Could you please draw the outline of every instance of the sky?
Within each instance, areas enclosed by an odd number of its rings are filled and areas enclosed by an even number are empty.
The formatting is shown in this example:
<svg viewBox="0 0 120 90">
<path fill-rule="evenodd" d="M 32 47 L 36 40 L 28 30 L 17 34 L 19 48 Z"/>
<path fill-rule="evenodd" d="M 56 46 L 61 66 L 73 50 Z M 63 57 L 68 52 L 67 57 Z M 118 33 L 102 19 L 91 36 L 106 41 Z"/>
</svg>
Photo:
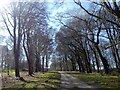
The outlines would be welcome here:
<svg viewBox="0 0 120 90">
<path fill-rule="evenodd" d="M 9 36 L 9 34 L 7 30 L 4 30 L 3 25 L 1 23 L 0 30 L 0 35 L 5 36 Z M 0 0 L 1 1 L 0 4 L 0 12 L 2 8 L 6 6 L 8 6 L 6 5 L 10 3 L 10 0 Z M 1 16 L 0 18 L 0 24 L 2 21 Z"/>
<path fill-rule="evenodd" d="M 49 13 L 50 18 L 49 16 L 49 22 L 48 20 L 49 25 L 53 27 L 54 29 L 55 27 L 56 33 L 58 31 L 61 25 L 59 24 L 57 20 L 54 19 L 57 18 L 57 14 L 59 13 L 63 13 L 69 10 L 75 10 L 73 11 L 78 10 L 79 6 L 74 3 L 73 0 L 69 1 L 71 0 L 68 0 L 62 4 L 59 4 L 62 2 L 55 3 L 51 2 L 54 0 L 50 0 L 48 6 L 48 11 L 50 14 Z M 0 35 L 3 35 L 1 36 L 0 37 L 0 42 L 1 40 L 0 45 L 6 45 L 6 39 L 3 40 L 2 38 L 7 38 L 9 35 L 8 31 L 6 30 L 2 27 L 0 27 Z M 4 1 L 0 3 L 0 10 L 3 6 L 7 6 L 8 3 L 9 5 L 10 1 L 11 0 L 2 0 Z M 49 65 L 50 67 L 51 62 L 50 60 Z M 63 0 L 59 0 L 61 1 Z"/>
<path fill-rule="evenodd" d="M 62 1 L 63 3 L 63 0 L 59 0 L 59 1 L 54 3 L 53 1 L 55 0 L 45 0 L 50 3 L 48 5 L 48 11 L 50 12 L 49 16 L 50 14 L 49 21 L 50 22 L 48 22 L 50 26 L 53 26 L 51 27 L 56 28 L 57 31 L 60 27 L 60 25 L 55 19 L 58 13 L 63 13 L 68 10 L 73 10 L 74 8 L 74 10 L 78 8 L 78 6 L 72 1 L 74 0 L 65 0 L 63 4 Z M 0 28 L 0 35 L 1 35 L 0 39 L 1 43 L 0 41 L 0 45 L 5 45 L 5 40 L 2 40 L 2 38 L 1 40 L 2 36 L 7 38 L 9 35 L 8 31 L 4 29 L 3 24 L 1 24 Z M 1 12 L 2 8 L 8 6 L 8 4 L 12 1 L 16 1 L 14 0 L 2 0 L 0 3 L 0 10 Z M 2 21 L 2 20 L 0 17 L 0 24 Z M 39 1 L 37 0 L 31 0 L 34 1 Z M 22 0 L 24 1 L 26 0 Z M 44 0 L 40 0 L 42 1 Z"/>
<path fill-rule="evenodd" d="M 40 2 L 45 1 L 49 2 L 48 6 L 48 10 L 50 14 L 49 13 L 50 18 L 49 16 L 49 22 L 48 22 L 50 26 L 53 26 L 51 27 L 56 28 L 56 33 L 58 31 L 61 25 L 58 23 L 59 22 L 54 19 L 57 18 L 57 14 L 60 13 L 58 14 L 65 13 L 67 11 L 71 12 L 73 9 L 74 13 L 76 12 L 81 13 L 81 11 L 82 11 L 78 5 L 73 2 L 73 0 L 30 0 L 33 1 L 42 1 Z M 2 8 L 8 6 L 8 4 L 12 1 L 19 1 L 17 0 L 1 0 L 0 5 L 0 12 Z M 7 37 L 9 36 L 9 35 L 8 31 L 4 29 L 2 25 L 4 24 L 1 24 L 0 29 L 0 35 Z M 81 0 L 84 7 L 88 7 L 89 6 L 88 2 L 85 2 L 88 0 Z M 0 44 L 4 44 L 3 45 L 5 44 L 5 40 L 1 40 L 1 38 L 0 36 L 0 41 L 1 41 Z M 21 1 L 27 1 L 25 0 L 18 0 Z M 1 17 L 0 19 L 0 24 L 1 22 Z M 120 1 L 120 0 L 116 0 L 119 1 Z M 56 2 L 53 2 L 54 1 Z M 72 13 L 73 15 L 73 12 Z"/>
<path fill-rule="evenodd" d="M 66 1 L 62 4 L 57 4 L 52 2 L 55 0 L 47 0 L 49 1 L 49 5 L 48 6 L 49 10 L 48 11 L 50 12 L 49 25 L 53 27 L 54 28 L 56 28 L 57 32 L 59 30 L 60 26 L 60 24 L 58 23 L 59 22 L 54 19 L 57 18 L 57 14 L 59 13 L 63 13 L 67 11 L 74 10 L 75 13 L 75 11 L 79 12 L 80 11 L 81 13 L 81 10 L 78 5 L 77 5 L 72 1 L 74 0 L 65 0 Z M 4 28 L 0 26 L 0 45 L 5 45 L 6 43 L 5 44 L 6 40 L 5 42 L 6 39 L 3 40 L 2 38 L 7 38 L 9 35 L 8 31 L 4 29 Z M 10 2 L 10 0 L 1 0 L 0 5 L 0 10 L 1 12 L 2 7 L 7 6 Z M 83 1 L 85 0 L 82 0 L 82 4 L 86 7 L 88 7 L 89 4 L 85 2 Z M 63 0 L 59 0 L 59 2 L 58 3 L 64 2 L 63 1 Z M 31 1 L 35 1 L 37 0 L 33 0 Z M 14 1 L 16 0 L 11 0 Z M 1 18 L 0 21 L 1 23 Z M 73 15 L 73 12 L 72 13 Z M 50 63 L 51 65 L 51 62 Z"/>
</svg>

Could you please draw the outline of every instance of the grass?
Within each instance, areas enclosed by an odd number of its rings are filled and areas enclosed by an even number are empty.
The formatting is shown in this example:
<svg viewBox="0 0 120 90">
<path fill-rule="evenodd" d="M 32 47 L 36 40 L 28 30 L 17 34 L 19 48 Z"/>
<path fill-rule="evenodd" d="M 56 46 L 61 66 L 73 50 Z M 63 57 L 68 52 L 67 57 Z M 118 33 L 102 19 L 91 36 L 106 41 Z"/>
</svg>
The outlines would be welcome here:
<svg viewBox="0 0 120 90">
<path fill-rule="evenodd" d="M 53 72 L 39 73 L 41 72 L 35 73 L 33 77 L 32 76 L 28 76 L 26 72 L 21 72 L 21 76 L 26 80 L 24 82 L 19 80 L 15 80 L 13 79 L 12 81 L 10 80 L 9 79 L 7 83 L 3 83 L 3 90 L 10 88 L 8 89 L 22 90 L 20 89 L 24 90 L 24 89 L 26 90 L 28 88 L 33 90 L 37 89 L 40 90 L 38 89 L 43 90 L 52 90 L 50 89 L 54 90 L 54 89 L 56 90 L 60 88 L 60 74 L 57 72 Z M 10 79 L 12 76 L 7 77 Z"/>
<path fill-rule="evenodd" d="M 115 89 L 120 89 L 120 77 L 119 76 L 105 75 L 103 76 L 98 73 L 90 73 L 90 74 L 75 72 L 66 72 L 66 73 L 70 74 L 75 77 L 76 77 L 90 85 L 94 85 L 100 88 L 105 88 L 114 89 L 117 90 Z"/>
<path fill-rule="evenodd" d="M 10 75 L 14 75 L 15 74 L 15 70 L 10 69 L 9 72 Z M 8 72 L 7 74 L 8 70 L 6 69 L 4 69 L 3 72 L 3 76 L 7 76 Z"/>
</svg>

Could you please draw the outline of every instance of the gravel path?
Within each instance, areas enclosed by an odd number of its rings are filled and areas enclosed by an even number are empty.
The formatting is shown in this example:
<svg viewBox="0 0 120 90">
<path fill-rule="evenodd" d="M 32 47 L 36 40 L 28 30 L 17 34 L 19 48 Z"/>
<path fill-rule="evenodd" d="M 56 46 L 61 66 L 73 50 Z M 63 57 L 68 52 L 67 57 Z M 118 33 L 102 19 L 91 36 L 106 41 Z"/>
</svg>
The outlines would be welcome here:
<svg viewBox="0 0 120 90">
<path fill-rule="evenodd" d="M 95 87 L 91 86 L 80 80 L 79 79 L 72 76 L 68 74 L 66 74 L 62 71 L 59 71 L 59 72 L 61 75 L 61 90 L 80 90 L 84 89 L 84 90 L 88 89 L 95 90 Z"/>
</svg>

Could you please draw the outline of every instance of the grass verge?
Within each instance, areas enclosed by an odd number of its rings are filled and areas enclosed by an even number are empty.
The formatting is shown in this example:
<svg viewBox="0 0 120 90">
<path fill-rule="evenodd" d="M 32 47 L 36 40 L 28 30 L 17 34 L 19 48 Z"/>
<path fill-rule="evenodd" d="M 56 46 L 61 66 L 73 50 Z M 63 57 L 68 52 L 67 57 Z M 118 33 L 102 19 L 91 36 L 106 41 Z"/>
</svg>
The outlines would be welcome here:
<svg viewBox="0 0 120 90">
<path fill-rule="evenodd" d="M 120 76 L 105 75 L 103 76 L 98 73 L 90 73 L 90 74 L 75 72 L 68 72 L 70 71 L 66 72 L 66 73 L 70 74 L 75 77 L 76 77 L 90 85 L 93 85 L 98 87 L 101 88 L 115 89 L 116 90 L 116 89 L 119 90 L 120 90 Z"/>
</svg>

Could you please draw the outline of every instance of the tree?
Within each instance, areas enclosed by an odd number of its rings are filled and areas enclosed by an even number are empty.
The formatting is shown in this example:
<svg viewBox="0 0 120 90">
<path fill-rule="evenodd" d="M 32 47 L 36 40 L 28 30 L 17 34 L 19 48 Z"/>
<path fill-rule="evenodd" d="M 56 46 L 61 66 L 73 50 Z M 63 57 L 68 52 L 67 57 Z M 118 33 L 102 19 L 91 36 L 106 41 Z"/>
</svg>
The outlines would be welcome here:
<svg viewBox="0 0 120 90">
<path fill-rule="evenodd" d="M 23 30 L 23 24 L 21 20 L 22 20 L 21 18 L 23 14 L 25 5 L 25 2 L 24 4 L 20 2 L 14 2 L 10 4 L 10 7 L 8 11 L 8 9 L 4 9 L 4 13 L 5 11 L 4 15 L 2 14 L 3 21 L 5 25 L 7 30 L 8 30 L 9 33 L 12 38 L 13 44 L 13 48 L 14 50 L 13 49 L 14 54 L 15 66 L 15 75 L 16 77 L 20 77 L 19 68 L 20 51 L 22 37 L 23 33 L 22 34 Z"/>
<path fill-rule="evenodd" d="M 117 17 L 117 19 L 119 22 L 119 6 L 117 5 L 120 5 L 116 3 L 116 0 L 112 0 L 112 3 L 109 3 L 111 2 L 107 0 L 103 0 L 103 2 L 102 3 L 92 2 L 92 3 L 107 9 L 107 11 L 116 16 L 114 17 Z M 85 8 L 83 6 L 81 2 L 79 1 L 81 0 L 76 0 L 78 1 L 74 0 L 74 2 L 82 8 L 85 12 L 91 16 L 95 17 L 96 18 L 104 20 L 102 17 L 96 15 L 90 12 Z M 120 28 L 120 26 L 118 22 L 110 20 L 108 19 L 105 20 L 105 21 L 109 22 L 115 25 Z M 87 0 L 89 1 L 91 0 Z"/>
<path fill-rule="evenodd" d="M 61 32 L 63 32 L 59 35 L 59 39 L 58 40 L 64 45 L 69 46 L 70 51 L 72 51 L 76 58 L 75 58 L 79 66 L 80 66 L 79 69 L 81 72 L 80 68 L 82 68 L 81 65 L 86 66 L 83 69 L 87 70 L 87 72 L 91 72 L 91 65 L 94 64 L 95 66 L 95 64 L 91 58 L 92 58 L 92 54 L 91 51 L 93 51 L 94 56 L 95 56 L 97 68 L 98 68 L 98 73 L 99 71 L 101 61 L 102 63 L 106 74 L 108 74 L 110 70 L 110 63 L 108 63 L 109 61 L 105 55 L 105 52 L 103 52 L 104 50 L 106 48 L 102 48 L 103 50 L 101 50 L 101 46 L 102 46 L 100 38 L 104 38 L 108 40 L 110 38 L 103 36 L 105 35 L 101 35 L 101 33 L 105 33 L 106 32 L 102 31 L 107 29 L 108 28 L 104 27 L 104 24 L 108 25 L 108 22 L 106 21 L 102 22 L 100 18 L 100 20 L 93 17 L 94 16 L 90 17 L 89 15 L 83 15 L 86 17 L 78 16 L 71 16 L 73 17 L 73 21 L 68 20 L 66 24 L 64 23 L 59 19 L 58 19 L 63 26 L 61 26 L 65 28 L 61 28 Z M 95 11 L 97 16 L 103 15 L 103 12 L 101 8 L 101 11 Z M 82 62 L 80 65 L 80 61 L 82 61 Z M 109 15 L 105 14 L 106 15 L 108 16 Z M 82 55 L 83 53 L 83 57 Z M 61 35 L 63 36 L 60 36 Z M 92 60 L 92 63 L 91 62 Z"/>
<path fill-rule="evenodd" d="M 35 63 L 35 71 L 37 72 L 41 70 L 41 66 L 40 55 L 42 52 L 44 48 L 43 49 L 44 43 L 46 39 L 43 39 L 46 37 L 45 32 L 46 34 L 46 30 L 48 25 L 47 26 L 46 15 L 47 15 L 46 10 L 45 3 L 41 3 L 33 2 L 32 3 L 28 3 L 28 7 L 25 8 L 27 8 L 26 12 L 27 12 L 23 18 L 25 19 L 24 33 L 23 46 L 27 57 L 29 69 L 29 75 L 32 75 L 34 70 L 34 68 L 32 67 L 34 67 L 33 63 Z M 36 58 L 36 61 L 34 61 L 34 58 Z"/>
</svg>

